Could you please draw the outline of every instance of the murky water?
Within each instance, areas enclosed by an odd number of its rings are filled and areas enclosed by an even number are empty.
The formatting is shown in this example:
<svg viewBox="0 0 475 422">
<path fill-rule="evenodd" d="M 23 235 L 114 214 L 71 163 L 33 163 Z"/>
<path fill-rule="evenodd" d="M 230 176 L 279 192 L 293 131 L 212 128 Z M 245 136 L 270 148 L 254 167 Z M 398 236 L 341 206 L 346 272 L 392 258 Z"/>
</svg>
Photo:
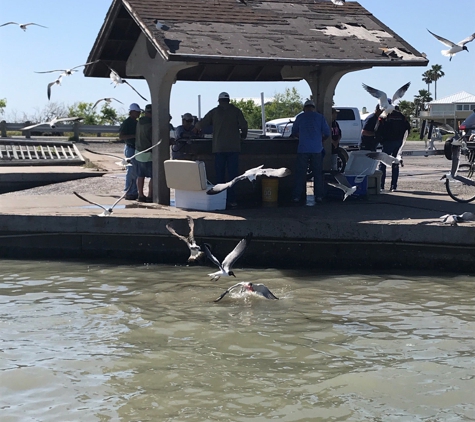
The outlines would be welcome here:
<svg viewBox="0 0 475 422">
<path fill-rule="evenodd" d="M 304 421 L 475 421 L 475 278 L 466 276 L 328 274 L 273 270 L 237 269 L 238 280 L 265 283 L 280 300 L 275 301 L 249 296 L 226 297 L 219 303 L 212 302 L 237 279 L 210 282 L 206 274 L 215 268 L 16 261 L 2 261 L 0 277 L 0 417 L 2 421 Z"/>
</svg>

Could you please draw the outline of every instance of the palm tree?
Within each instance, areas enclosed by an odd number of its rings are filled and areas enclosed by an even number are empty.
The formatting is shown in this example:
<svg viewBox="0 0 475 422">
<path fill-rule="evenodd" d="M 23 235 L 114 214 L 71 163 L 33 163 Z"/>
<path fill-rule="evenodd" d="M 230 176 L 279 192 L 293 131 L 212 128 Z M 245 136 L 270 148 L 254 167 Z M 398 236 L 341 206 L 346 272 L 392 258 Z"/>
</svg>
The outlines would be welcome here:
<svg viewBox="0 0 475 422">
<path fill-rule="evenodd" d="M 419 114 L 419 111 L 426 110 L 427 108 L 427 103 L 431 102 L 433 99 L 431 96 L 429 91 L 425 90 L 419 90 L 418 94 L 414 98 L 414 104 L 416 107 L 416 116 L 420 115 Z"/>
<path fill-rule="evenodd" d="M 430 93 L 429 85 L 433 82 L 431 70 L 428 70 L 422 74 L 422 79 L 427 85 L 427 91 L 429 91 Z"/>
<path fill-rule="evenodd" d="M 432 81 L 434 81 L 435 91 L 435 99 L 437 99 L 437 80 L 444 76 L 445 76 L 445 74 L 442 70 L 442 66 L 437 64 L 435 66 L 434 64 L 429 72 L 431 73 Z"/>
</svg>

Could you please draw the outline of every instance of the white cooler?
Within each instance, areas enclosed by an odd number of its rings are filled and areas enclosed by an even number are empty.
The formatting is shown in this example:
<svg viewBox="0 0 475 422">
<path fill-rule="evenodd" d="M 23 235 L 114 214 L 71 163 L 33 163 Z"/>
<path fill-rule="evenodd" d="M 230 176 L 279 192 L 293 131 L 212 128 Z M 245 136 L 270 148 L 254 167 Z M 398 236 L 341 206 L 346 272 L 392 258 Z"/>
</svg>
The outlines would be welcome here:
<svg viewBox="0 0 475 422">
<path fill-rule="evenodd" d="M 219 210 L 224 210 L 226 207 L 226 199 L 227 195 L 226 190 L 216 195 L 207 195 L 206 191 L 214 185 L 207 182 L 205 164 L 201 161 L 179 160 L 167 160 L 164 162 L 167 187 L 175 190 L 175 207 L 206 211 Z"/>
</svg>

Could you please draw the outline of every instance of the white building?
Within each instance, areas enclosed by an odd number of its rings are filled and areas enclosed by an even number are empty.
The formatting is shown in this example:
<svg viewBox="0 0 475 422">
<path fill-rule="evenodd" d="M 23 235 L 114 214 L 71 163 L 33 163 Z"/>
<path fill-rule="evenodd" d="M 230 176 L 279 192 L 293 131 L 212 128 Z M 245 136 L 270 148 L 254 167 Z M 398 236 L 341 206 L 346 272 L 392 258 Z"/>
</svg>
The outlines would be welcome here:
<svg viewBox="0 0 475 422">
<path fill-rule="evenodd" d="M 475 95 L 463 91 L 441 99 L 435 100 L 429 103 L 429 110 L 420 113 L 420 118 L 424 120 L 435 120 L 441 122 L 447 123 L 455 128 L 475 110 Z"/>
</svg>

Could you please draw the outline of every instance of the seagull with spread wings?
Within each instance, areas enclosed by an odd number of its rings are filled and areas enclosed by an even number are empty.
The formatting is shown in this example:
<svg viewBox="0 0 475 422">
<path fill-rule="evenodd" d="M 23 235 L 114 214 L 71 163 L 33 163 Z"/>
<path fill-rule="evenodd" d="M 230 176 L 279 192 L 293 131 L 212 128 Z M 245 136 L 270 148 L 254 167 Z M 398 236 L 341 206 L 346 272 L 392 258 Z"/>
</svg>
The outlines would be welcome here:
<svg viewBox="0 0 475 422">
<path fill-rule="evenodd" d="M 286 168 L 273 169 L 271 168 L 263 168 L 263 164 L 261 166 L 247 170 L 241 175 L 226 183 L 217 184 L 205 192 L 209 195 L 217 194 L 229 188 L 239 181 L 243 180 L 247 178 L 251 182 L 255 181 L 258 176 L 277 177 L 285 177 L 291 174 L 290 170 Z"/>
<path fill-rule="evenodd" d="M 403 97 L 410 85 L 410 81 L 396 91 L 392 97 L 392 99 L 388 99 L 387 94 L 381 90 L 373 88 L 363 83 L 362 85 L 364 89 L 374 97 L 378 99 L 380 108 L 383 110 L 380 117 L 384 118 L 395 110 L 395 101 Z"/>
<path fill-rule="evenodd" d="M 100 155 L 109 156 L 121 160 L 115 163 L 116 164 L 123 167 L 131 166 L 132 165 L 130 161 L 137 156 L 146 152 L 147 152 L 157 146 L 161 143 L 161 139 L 160 141 L 148 148 L 142 151 L 138 152 L 132 156 L 127 158 L 128 157 L 121 157 L 113 154 L 96 152 L 86 148 L 84 150 L 93 154 Z"/>
<path fill-rule="evenodd" d="M 443 44 L 449 47 L 449 49 L 441 51 L 442 55 L 449 57 L 449 61 L 451 61 L 453 57 L 459 52 L 464 51 L 469 51 L 465 44 L 469 43 L 475 39 L 475 33 L 472 34 L 458 43 L 455 43 L 447 39 L 437 35 L 427 29 L 430 34 L 431 34 L 438 40 Z"/>
<path fill-rule="evenodd" d="M 202 251 L 200 246 L 196 244 L 194 237 L 194 221 L 191 216 L 187 216 L 186 215 L 190 231 L 187 237 L 181 235 L 176 232 L 169 222 L 166 226 L 168 231 L 179 239 L 186 243 L 190 251 L 190 255 L 188 259 L 188 263 L 193 263 L 199 261 L 205 257 L 205 253 Z"/>
<path fill-rule="evenodd" d="M 95 63 L 96 63 L 100 60 L 96 60 L 91 62 L 90 62 L 67 69 L 58 69 L 46 71 L 35 71 L 35 73 L 46 73 L 61 72 L 61 73 L 60 77 L 65 76 L 69 76 L 78 71 L 75 69 L 89 65 Z"/>
<path fill-rule="evenodd" d="M 68 117 L 60 118 L 54 117 L 51 121 L 47 122 L 43 122 L 24 127 L 20 129 L 22 131 L 29 130 L 35 127 L 43 125 L 49 125 L 53 130 L 56 126 L 56 123 L 64 121 L 79 121 L 84 119 L 81 117 Z"/>
<path fill-rule="evenodd" d="M 14 22 L 7 22 L 7 23 L 0 25 L 0 27 L 12 24 L 18 25 L 23 31 L 27 31 L 26 30 L 29 25 L 33 25 L 45 28 L 47 28 L 47 27 L 36 23 L 30 22 L 32 23 L 27 23 L 21 24 Z"/>
<path fill-rule="evenodd" d="M 104 211 L 100 214 L 97 215 L 101 217 L 106 217 L 111 215 L 115 206 L 124 198 L 130 189 L 132 185 L 130 185 L 127 189 L 122 195 L 122 196 L 117 199 L 110 207 L 107 207 L 95 202 L 88 199 L 73 191 L 74 195 L 75 195 L 82 200 L 92 205 L 94 205 L 100 207 Z"/>
<path fill-rule="evenodd" d="M 110 72 L 110 78 L 113 84 L 114 84 L 114 88 L 121 84 L 126 84 L 136 92 L 144 101 L 149 101 L 144 97 L 126 80 L 120 77 L 120 76 L 115 70 L 110 67 L 109 66 Z"/>
<path fill-rule="evenodd" d="M 211 252 L 206 244 L 203 245 L 206 255 L 214 264 L 218 266 L 219 270 L 213 273 L 207 274 L 213 281 L 217 281 L 221 276 L 232 276 L 236 277 L 232 269 L 233 266 L 237 260 L 244 252 L 246 248 L 250 242 L 252 237 L 252 233 L 249 233 L 246 237 L 241 240 L 236 246 L 225 258 L 221 263 Z"/>
<path fill-rule="evenodd" d="M 344 175 L 340 173 L 333 174 L 333 175 L 337 183 L 329 182 L 327 182 L 327 184 L 338 189 L 342 190 L 344 193 L 343 201 L 345 201 L 347 198 L 355 193 L 357 189 L 357 186 L 351 186 L 351 185 L 345 175 Z"/>
<path fill-rule="evenodd" d="M 114 100 L 122 104 L 124 103 L 114 98 L 110 97 L 105 97 L 107 98 L 102 98 L 96 101 L 93 106 L 92 108 L 94 109 L 101 101 L 104 101 L 109 104 Z"/>
<path fill-rule="evenodd" d="M 239 293 L 252 293 L 258 296 L 265 297 L 263 298 L 276 300 L 280 299 L 274 295 L 264 284 L 257 284 L 249 282 L 240 282 L 230 287 L 213 302 L 218 302 L 226 296 L 227 294 L 236 289 L 239 288 Z"/>
</svg>

